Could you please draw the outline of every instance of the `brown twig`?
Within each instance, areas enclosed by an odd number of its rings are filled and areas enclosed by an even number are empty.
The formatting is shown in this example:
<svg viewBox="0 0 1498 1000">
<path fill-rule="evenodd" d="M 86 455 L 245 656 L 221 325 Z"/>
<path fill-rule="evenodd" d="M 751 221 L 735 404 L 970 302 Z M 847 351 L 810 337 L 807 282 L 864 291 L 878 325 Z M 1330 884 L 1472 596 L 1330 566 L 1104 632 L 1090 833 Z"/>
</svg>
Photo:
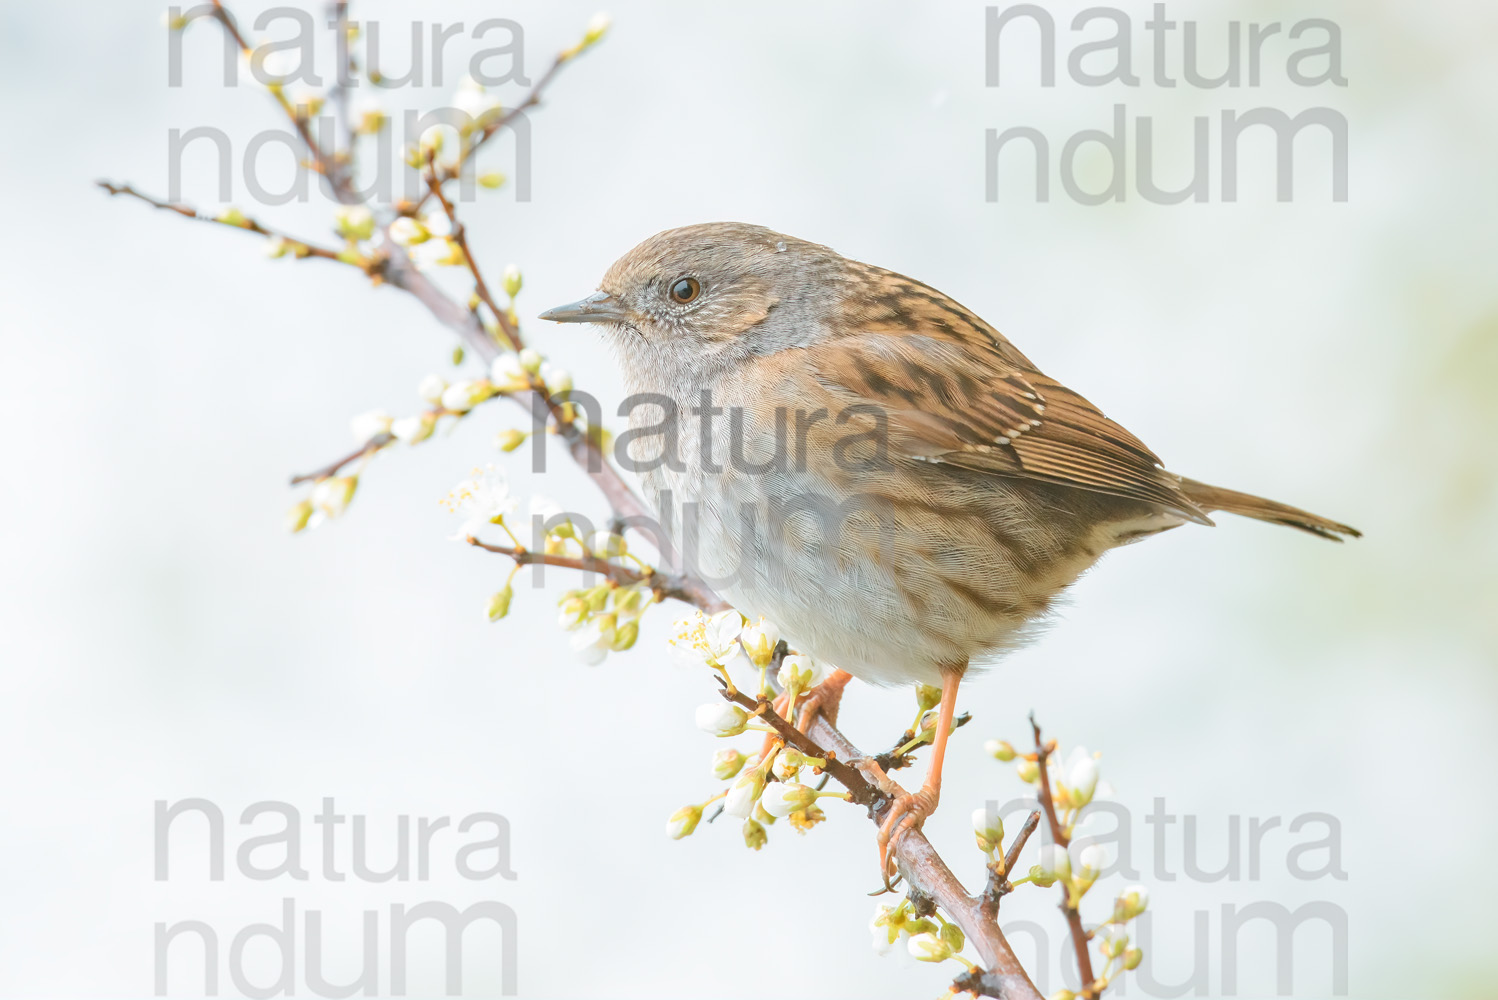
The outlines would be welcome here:
<svg viewBox="0 0 1498 1000">
<path fill-rule="evenodd" d="M 192 220 L 209 223 L 256 234 L 267 238 L 280 238 L 287 242 L 288 250 L 298 256 L 314 257 L 345 263 L 337 251 L 316 245 L 281 232 L 273 230 L 253 219 L 245 217 L 239 222 L 225 222 L 212 216 L 204 214 L 185 204 L 168 202 L 146 195 L 128 184 L 117 184 L 100 179 L 95 185 L 112 196 L 124 196 L 138 200 L 159 210 L 168 211 Z"/>
<path fill-rule="evenodd" d="M 1002 868 L 997 864 L 989 867 L 988 881 L 981 899 L 987 909 L 996 919 L 1001 898 L 1014 890 L 1009 877 L 1013 872 L 1019 857 L 1031 836 L 1038 827 L 1042 814 L 1037 810 L 1030 813 L 1002 859 Z"/>
<path fill-rule="evenodd" d="M 1091 961 L 1088 935 L 1083 925 L 1079 908 L 1075 905 L 1069 888 L 1064 881 L 1061 885 L 1062 897 L 1060 907 L 1068 924 L 1083 989 L 1078 995 L 1081 1000 L 1092 1000 L 1097 994 L 1093 987 L 1096 981 Z M 1070 838 L 1062 827 L 1056 810 L 1049 776 L 1048 761 L 1055 748 L 1054 743 L 1043 743 L 1040 727 L 1032 712 L 1030 718 L 1035 744 L 1035 755 L 1039 771 L 1040 801 L 1051 829 L 1054 842 L 1063 850 L 1069 846 Z"/>
<path fill-rule="evenodd" d="M 397 439 L 387 431 L 374 436 L 353 452 L 322 467 L 307 473 L 295 475 L 290 479 L 290 484 L 294 486 L 309 482 L 315 482 L 334 476 L 345 466 L 357 460 L 371 456 L 393 443 Z"/>
<path fill-rule="evenodd" d="M 472 252 L 466 236 L 466 228 L 458 217 L 455 207 L 443 192 L 442 184 L 437 175 L 435 161 L 431 161 L 423 177 L 432 195 L 436 197 L 451 226 L 453 239 L 464 257 L 464 262 L 475 283 L 475 290 L 481 302 L 491 311 L 511 349 L 518 352 L 523 346 L 518 331 L 510 320 L 507 309 L 502 310 L 495 300 Z"/>
<path fill-rule="evenodd" d="M 644 572 L 588 555 L 578 557 L 548 554 L 544 552 L 483 542 L 471 536 L 467 538 L 468 544 L 485 551 L 506 556 L 520 566 L 542 565 L 599 574 L 622 586 L 646 585 L 661 599 L 674 599 L 711 611 L 724 610 L 728 606 L 691 575 L 664 574 L 658 571 Z"/>
<path fill-rule="evenodd" d="M 484 126 L 477 139 L 467 146 L 455 164 L 443 168 L 438 186 L 462 175 L 462 171 L 484 145 L 502 129 L 510 125 L 526 111 L 540 104 L 543 93 L 556 76 L 562 67 L 573 60 L 576 56 L 564 53 L 557 57 L 548 69 L 537 81 L 521 102 L 490 123 Z M 420 199 L 415 207 L 418 212 L 436 192 L 430 191 Z"/>
</svg>

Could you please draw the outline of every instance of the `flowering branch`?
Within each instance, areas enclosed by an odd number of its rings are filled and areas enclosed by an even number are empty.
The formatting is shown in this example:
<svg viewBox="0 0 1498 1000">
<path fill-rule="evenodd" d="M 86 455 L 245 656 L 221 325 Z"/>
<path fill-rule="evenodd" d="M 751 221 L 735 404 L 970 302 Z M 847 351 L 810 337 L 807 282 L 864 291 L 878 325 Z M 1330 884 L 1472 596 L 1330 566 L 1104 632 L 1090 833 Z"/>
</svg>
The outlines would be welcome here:
<svg viewBox="0 0 1498 1000">
<path fill-rule="evenodd" d="M 1090 939 L 1083 925 L 1080 910 L 1080 897 L 1073 893 L 1067 882 L 1063 882 L 1060 908 L 1065 916 L 1073 944 L 1083 992 L 1079 995 L 1086 1000 L 1092 1000 L 1099 992 L 1092 967 L 1089 944 Z M 1071 837 L 1059 820 L 1049 773 L 1049 758 L 1055 749 L 1055 742 L 1043 743 L 1040 727 L 1032 712 L 1030 719 L 1035 745 L 1034 757 L 1039 769 L 1039 799 L 1045 814 L 1055 844 L 1063 851 L 1071 844 Z"/>
<path fill-rule="evenodd" d="M 157 209 L 171 212 L 188 219 L 239 229 L 275 240 L 284 241 L 284 251 L 300 259 L 311 257 L 346 263 L 352 262 L 338 251 L 316 245 L 269 228 L 255 220 L 233 210 L 217 216 L 206 215 L 186 204 L 169 202 L 146 195 L 129 184 L 117 184 L 101 179 L 94 184 L 111 196 L 124 196 L 138 200 Z"/>
<path fill-rule="evenodd" d="M 588 554 L 576 557 L 531 550 L 518 546 L 509 546 L 486 543 L 469 535 L 465 540 L 471 546 L 510 558 L 517 566 L 544 565 L 601 575 L 613 583 L 623 586 L 645 586 L 655 594 L 658 600 L 670 598 L 714 612 L 726 609 L 729 605 L 690 574 L 664 574 L 652 568 L 642 571 Z"/>
<path fill-rule="evenodd" d="M 569 454 L 605 497 L 613 514 L 613 529 L 599 542 L 553 532 L 542 549 L 527 549 L 505 525 L 508 497 L 487 497 L 480 524 L 501 525 L 514 544 L 492 544 L 467 533 L 461 536 L 470 546 L 508 558 L 515 567 L 546 566 L 601 575 L 606 584 L 563 597 L 563 618 L 592 627 L 589 646 L 615 651 L 631 648 L 645 607 L 670 597 L 716 617 L 732 613 L 738 630 L 743 620 L 705 582 L 688 572 L 664 572 L 628 554 L 623 529 L 655 533 L 651 540 L 667 566 L 674 559 L 652 512 L 607 459 L 602 429 L 582 423 L 569 397 L 572 381 L 549 374 L 539 354 L 525 346 L 513 300 L 521 287 L 518 273 L 504 275 L 508 306 L 501 304 L 474 258 L 455 204 L 444 191 L 492 137 L 534 106 L 563 66 L 598 41 L 608 24 L 596 18 L 581 41 L 563 52 L 514 109 L 461 132 L 464 141 L 454 161 L 439 162 L 440 142 L 422 141 L 409 161 L 428 188 L 417 203 L 399 202 L 379 220 L 353 183 L 355 137 L 366 129 L 351 122 L 342 86 L 334 94 L 348 135 L 325 149 L 313 135 L 307 110 L 291 103 L 280 83 L 267 85 L 340 207 L 337 230 L 346 242 L 342 249 L 319 247 L 274 231 L 232 209 L 215 218 L 144 195 L 128 185 L 99 182 L 102 189 L 184 217 L 231 226 L 272 240 L 273 255 L 332 259 L 361 269 L 377 286 L 388 284 L 413 296 L 488 367 L 491 377 L 422 392 L 433 408 L 401 421 L 381 415 L 376 426 L 362 429 L 358 449 L 292 481 L 317 484 L 293 522 L 298 529 L 308 523 L 314 505 L 331 516 L 352 498 L 359 476 L 339 474 L 399 441 L 416 444 L 444 417 L 460 419 L 486 400 L 501 396 L 515 400 L 566 443 Z M 889 815 L 898 789 L 879 766 L 903 767 L 909 751 L 924 741 L 923 716 L 896 752 L 871 758 L 852 744 L 835 725 L 835 709 L 802 711 L 803 730 L 793 725 L 797 696 L 813 691 L 812 675 L 761 622 L 755 646 L 762 687 L 754 697 L 726 683 L 722 694 L 736 714 L 736 731 L 764 729 L 770 741 L 749 778 L 749 795 L 736 786 L 708 800 L 765 812 L 765 824 L 782 815 L 803 831 L 822 817 L 814 802 L 821 797 L 839 797 L 864 807 L 877 825 Z M 990 856 L 985 888 L 971 895 L 918 828 L 897 837 L 892 853 L 910 894 L 899 910 L 940 934 L 908 927 L 912 951 L 932 962 L 955 958 L 969 967 L 951 988 L 1011 1000 L 1041 1000 L 996 921 L 1001 898 L 1016 888 L 1009 878 L 1041 817 L 1034 811 L 1005 852 L 1002 831 L 979 828 L 979 845 Z M 465 266 L 475 286 L 467 307 L 440 289 L 405 249 L 439 231 L 420 211 L 434 199 L 451 235 L 442 237 L 442 264 Z M 1107 953 L 1110 965 L 1094 980 L 1078 907 L 1083 888 L 1068 893 L 1063 906 L 1076 943 L 1086 1000 L 1100 993 L 1123 949 Z M 1041 802 L 1057 845 L 1070 843 L 1046 771 L 1053 744 L 1042 744 L 1035 726 Z M 219 21 L 242 52 L 253 59 L 255 51 L 220 0 L 204 15 Z M 791 779 L 803 765 L 838 782 L 846 792 L 807 788 Z M 765 669 L 779 668 L 786 705 L 780 712 L 769 698 Z M 703 806 L 691 806 L 673 819 L 673 837 L 692 832 Z M 489 602 L 491 620 L 508 613 L 510 582 Z M 1142 890 L 1108 922 L 1120 925 L 1143 908 Z M 347 31 L 347 2 L 336 3 L 336 30 Z M 970 940 L 983 967 L 959 957 Z M 751 627 L 743 630 L 742 649 L 749 651 Z M 779 796 L 763 793 L 768 779 Z M 745 765 L 741 754 L 728 776 Z"/>
</svg>

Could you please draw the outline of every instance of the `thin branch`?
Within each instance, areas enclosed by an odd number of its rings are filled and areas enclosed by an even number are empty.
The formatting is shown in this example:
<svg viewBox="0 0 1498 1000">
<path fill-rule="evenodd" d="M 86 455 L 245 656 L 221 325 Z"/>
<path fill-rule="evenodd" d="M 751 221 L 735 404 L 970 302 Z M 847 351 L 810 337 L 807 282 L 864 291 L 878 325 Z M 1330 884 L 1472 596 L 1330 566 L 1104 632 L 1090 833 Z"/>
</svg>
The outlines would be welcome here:
<svg viewBox="0 0 1498 1000">
<path fill-rule="evenodd" d="M 468 544 L 485 551 L 506 556 L 520 566 L 542 565 L 599 574 L 622 586 L 646 585 L 661 599 L 669 598 L 712 610 L 722 610 L 725 606 L 718 597 L 689 575 L 664 574 L 658 571 L 644 572 L 588 555 L 577 557 L 548 554 L 540 551 L 486 543 L 470 536 L 466 539 Z"/>
<path fill-rule="evenodd" d="M 1008 877 L 1013 873 L 1019 857 L 1028 841 L 1039 825 L 1041 813 L 1036 809 L 1030 813 L 1003 858 L 1002 868 L 998 865 L 990 866 L 987 885 L 981 898 L 985 907 L 996 919 L 1001 899 L 1015 889 Z"/>
<path fill-rule="evenodd" d="M 371 438 L 353 452 L 322 467 L 307 473 L 295 475 L 290 479 L 290 485 L 294 486 L 309 482 L 316 482 L 334 476 L 344 467 L 352 462 L 372 456 L 394 442 L 396 438 L 388 432 L 383 432 Z"/>
<path fill-rule="evenodd" d="M 1066 920 L 1073 945 L 1083 990 L 1078 996 L 1085 1000 L 1095 997 L 1094 986 L 1096 978 L 1092 967 L 1088 937 L 1083 925 L 1079 908 L 1075 905 L 1068 885 L 1062 881 L 1060 907 Z M 1054 743 L 1043 743 L 1040 727 L 1032 712 L 1030 718 L 1035 744 L 1035 755 L 1039 771 L 1040 801 L 1046 815 L 1055 843 L 1064 850 L 1070 845 L 1070 839 L 1063 829 L 1056 811 L 1049 775 L 1048 760 L 1055 747 Z"/>
<path fill-rule="evenodd" d="M 285 239 L 289 251 L 298 256 L 313 257 L 345 263 L 338 251 L 318 246 L 285 233 L 273 230 L 248 217 L 242 217 L 242 221 L 226 222 L 212 216 L 201 213 L 192 207 L 181 203 L 172 203 L 146 195 L 128 184 L 117 184 L 100 179 L 95 185 L 112 196 L 124 196 L 138 200 L 159 210 L 171 212 L 191 220 L 209 223 L 256 234 L 264 237 Z"/>
<path fill-rule="evenodd" d="M 521 102 L 484 127 L 476 140 L 469 144 L 455 163 L 444 167 L 439 184 L 458 178 L 480 149 L 502 129 L 510 125 L 526 111 L 540 104 L 543 93 L 556 76 L 562 67 L 577 57 L 570 50 L 559 55 L 526 95 Z M 429 192 L 416 203 L 415 209 L 419 212 L 433 196 L 433 192 Z"/>
<path fill-rule="evenodd" d="M 435 162 L 431 162 L 423 176 L 432 195 L 436 197 L 451 226 L 453 239 L 463 255 L 465 265 L 474 279 L 476 294 L 493 315 L 512 350 L 519 352 L 523 346 L 518 331 L 510 320 L 507 310 L 501 310 L 496 302 L 472 252 L 466 236 L 466 228 L 459 219 L 455 208 L 443 191 L 441 182 L 437 175 Z"/>
<path fill-rule="evenodd" d="M 893 848 L 901 873 L 911 887 L 934 900 L 962 930 L 980 957 L 985 995 L 1013 1000 L 1043 1000 L 981 898 L 969 894 L 919 829 L 909 831 L 900 837 Z M 863 755 L 840 731 L 818 714 L 809 728 L 808 736 L 816 743 L 846 760 L 860 759 Z M 880 824 L 891 804 L 885 799 L 872 816 Z"/>
</svg>

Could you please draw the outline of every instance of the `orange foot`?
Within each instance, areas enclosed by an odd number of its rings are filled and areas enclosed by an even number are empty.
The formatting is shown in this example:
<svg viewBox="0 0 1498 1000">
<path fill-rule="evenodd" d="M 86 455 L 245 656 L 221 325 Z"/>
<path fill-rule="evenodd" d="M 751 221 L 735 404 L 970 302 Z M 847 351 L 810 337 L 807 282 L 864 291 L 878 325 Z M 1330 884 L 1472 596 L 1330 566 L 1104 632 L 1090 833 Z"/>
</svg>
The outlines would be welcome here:
<svg viewBox="0 0 1498 1000">
<path fill-rule="evenodd" d="M 920 829 L 926 818 L 934 812 L 939 802 L 940 788 L 928 784 L 915 794 L 905 793 L 895 798 L 877 836 L 881 874 L 888 880 L 895 874 L 896 870 L 891 853 L 901 836 L 914 829 Z"/>
<path fill-rule="evenodd" d="M 807 692 L 799 704 L 797 727 L 803 733 L 807 732 L 819 713 L 831 724 L 835 725 L 844 690 L 852 679 L 852 675 L 845 671 L 839 669 L 833 671 L 827 678 Z"/>
</svg>

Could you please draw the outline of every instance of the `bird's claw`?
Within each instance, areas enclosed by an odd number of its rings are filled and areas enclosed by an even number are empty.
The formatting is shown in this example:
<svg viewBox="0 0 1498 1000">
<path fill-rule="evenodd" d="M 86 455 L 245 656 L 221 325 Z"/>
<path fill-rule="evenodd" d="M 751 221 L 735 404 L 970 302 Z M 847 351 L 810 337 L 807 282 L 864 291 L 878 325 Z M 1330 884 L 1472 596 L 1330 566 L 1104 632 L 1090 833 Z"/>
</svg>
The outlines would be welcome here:
<svg viewBox="0 0 1498 1000">
<path fill-rule="evenodd" d="M 924 787 L 914 794 L 904 793 L 895 796 L 877 837 L 881 873 L 888 884 L 893 872 L 893 851 L 902 835 L 914 829 L 919 829 L 929 815 L 936 809 L 940 793 L 929 787 Z"/>
</svg>

